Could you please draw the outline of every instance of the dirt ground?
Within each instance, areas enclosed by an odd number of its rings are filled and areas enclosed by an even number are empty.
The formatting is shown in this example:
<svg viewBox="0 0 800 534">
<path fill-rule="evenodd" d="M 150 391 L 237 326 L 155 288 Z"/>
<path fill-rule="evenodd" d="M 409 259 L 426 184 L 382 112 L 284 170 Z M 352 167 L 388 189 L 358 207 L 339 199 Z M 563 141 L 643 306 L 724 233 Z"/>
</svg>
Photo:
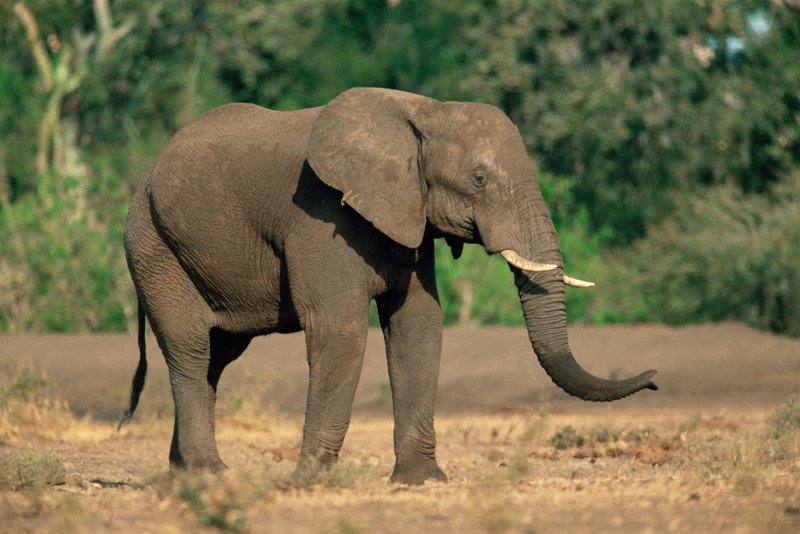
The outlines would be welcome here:
<svg viewBox="0 0 800 534">
<path fill-rule="evenodd" d="M 553 386 L 534 358 L 524 328 L 448 329 L 445 333 L 437 412 L 438 459 L 451 481 L 410 487 L 388 483 L 393 463 L 391 405 L 381 333 L 371 331 L 352 422 L 338 466 L 310 489 L 287 486 L 300 444 L 307 373 L 302 335 L 260 337 L 222 376 L 219 395 L 218 434 L 220 453 L 231 469 L 220 477 L 193 474 L 169 477 L 167 466 L 172 408 L 163 360 L 153 339 L 149 339 L 151 367 L 142 402 L 133 422 L 119 433 L 114 432 L 137 360 L 136 339 L 126 335 L 0 336 L 0 365 L 8 375 L 31 366 L 45 375 L 48 385 L 28 399 L 0 402 L 0 459 L 56 455 L 66 467 L 62 483 L 19 489 L 0 489 L 0 532 L 188 532 L 203 528 L 253 532 L 460 532 L 800 532 L 800 340 L 775 336 L 732 323 L 675 328 L 660 326 L 571 327 L 571 348 L 583 367 L 600 376 L 624 377 L 653 367 L 660 391 L 645 391 L 615 403 L 597 404 L 575 400 Z"/>
</svg>

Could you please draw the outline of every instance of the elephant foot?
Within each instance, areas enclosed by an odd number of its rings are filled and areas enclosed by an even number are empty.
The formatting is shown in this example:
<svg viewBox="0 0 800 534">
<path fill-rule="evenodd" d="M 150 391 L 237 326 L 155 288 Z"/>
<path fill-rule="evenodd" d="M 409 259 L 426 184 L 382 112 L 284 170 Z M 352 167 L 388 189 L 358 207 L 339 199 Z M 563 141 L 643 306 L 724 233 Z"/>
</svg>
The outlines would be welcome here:
<svg viewBox="0 0 800 534">
<path fill-rule="evenodd" d="M 228 467 L 218 456 L 217 458 L 205 459 L 197 459 L 190 461 L 185 461 L 182 459 L 178 459 L 170 458 L 170 470 L 174 472 L 191 471 L 206 471 L 214 473 L 218 473 L 228 469 Z"/>
<path fill-rule="evenodd" d="M 301 455 L 296 466 L 295 470 L 290 479 L 290 485 L 296 487 L 306 487 L 317 481 L 321 472 L 332 467 L 336 463 L 336 459 L 324 461 L 317 457 Z"/>
<path fill-rule="evenodd" d="M 448 478 L 444 472 L 438 466 L 434 460 L 427 462 L 401 465 L 396 464 L 389 482 L 411 485 L 420 485 L 430 479 L 447 482 Z"/>
</svg>

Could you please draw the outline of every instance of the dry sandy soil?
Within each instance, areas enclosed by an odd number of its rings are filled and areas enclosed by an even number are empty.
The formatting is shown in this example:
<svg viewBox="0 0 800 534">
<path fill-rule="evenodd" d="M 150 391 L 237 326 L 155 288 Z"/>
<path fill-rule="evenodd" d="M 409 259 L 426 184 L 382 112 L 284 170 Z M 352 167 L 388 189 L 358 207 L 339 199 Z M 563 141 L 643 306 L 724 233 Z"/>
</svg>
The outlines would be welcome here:
<svg viewBox="0 0 800 534">
<path fill-rule="evenodd" d="M 624 376 L 650 368 L 658 369 L 659 392 L 646 391 L 611 404 L 593 404 L 573 399 L 554 387 L 535 361 L 523 328 L 449 329 L 445 335 L 437 414 L 438 458 L 451 481 L 410 487 L 388 483 L 393 463 L 391 409 L 383 347 L 379 332 L 371 332 L 353 419 L 338 466 L 312 488 L 293 488 L 286 485 L 299 449 L 306 382 L 303 338 L 297 335 L 260 338 L 221 377 L 218 430 L 220 452 L 231 468 L 224 476 L 168 475 L 167 456 L 171 431 L 171 405 L 163 360 L 150 338 L 150 377 L 134 422 L 117 434 L 114 430 L 137 359 L 135 338 L 123 335 L 0 336 L 0 365 L 6 377 L 0 408 L 0 466 L 53 453 L 65 465 L 64 483 L 24 489 L 0 489 L 0 532 L 184 532 L 217 528 L 255 532 L 655 532 L 800 532 L 800 396 L 800 340 L 774 336 L 732 323 L 674 328 L 659 326 L 571 327 L 570 342 L 583 367 L 601 376 Z M 49 387 L 31 386 L 11 400 L 10 385 L 31 364 L 46 376 Z"/>
</svg>

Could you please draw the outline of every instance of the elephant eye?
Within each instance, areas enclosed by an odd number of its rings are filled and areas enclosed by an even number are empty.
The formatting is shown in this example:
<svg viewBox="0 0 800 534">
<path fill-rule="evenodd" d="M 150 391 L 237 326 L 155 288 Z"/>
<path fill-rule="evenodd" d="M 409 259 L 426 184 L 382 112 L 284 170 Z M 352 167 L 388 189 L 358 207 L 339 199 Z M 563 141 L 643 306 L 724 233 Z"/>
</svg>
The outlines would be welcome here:
<svg viewBox="0 0 800 534">
<path fill-rule="evenodd" d="M 474 186 L 479 188 L 484 186 L 486 183 L 486 178 L 484 174 L 482 173 L 476 173 L 472 175 L 472 181 Z"/>
</svg>

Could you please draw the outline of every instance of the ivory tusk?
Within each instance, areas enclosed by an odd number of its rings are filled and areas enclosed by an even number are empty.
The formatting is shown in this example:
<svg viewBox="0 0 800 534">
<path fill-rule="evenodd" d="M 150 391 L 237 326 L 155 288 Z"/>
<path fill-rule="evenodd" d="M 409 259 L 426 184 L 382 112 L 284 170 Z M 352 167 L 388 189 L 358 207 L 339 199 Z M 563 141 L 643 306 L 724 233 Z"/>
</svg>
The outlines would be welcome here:
<svg viewBox="0 0 800 534">
<path fill-rule="evenodd" d="M 520 255 L 513 250 L 507 249 L 500 252 L 500 255 L 510 264 L 520 269 L 537 272 L 549 271 L 557 268 L 557 265 L 553 264 L 546 264 L 533 262 L 520 256 Z"/>
<path fill-rule="evenodd" d="M 592 282 L 589 282 L 577 279 L 564 274 L 564 281 L 565 285 L 568 285 L 573 287 L 582 288 L 586 288 L 593 287 L 596 285 Z"/>
</svg>

